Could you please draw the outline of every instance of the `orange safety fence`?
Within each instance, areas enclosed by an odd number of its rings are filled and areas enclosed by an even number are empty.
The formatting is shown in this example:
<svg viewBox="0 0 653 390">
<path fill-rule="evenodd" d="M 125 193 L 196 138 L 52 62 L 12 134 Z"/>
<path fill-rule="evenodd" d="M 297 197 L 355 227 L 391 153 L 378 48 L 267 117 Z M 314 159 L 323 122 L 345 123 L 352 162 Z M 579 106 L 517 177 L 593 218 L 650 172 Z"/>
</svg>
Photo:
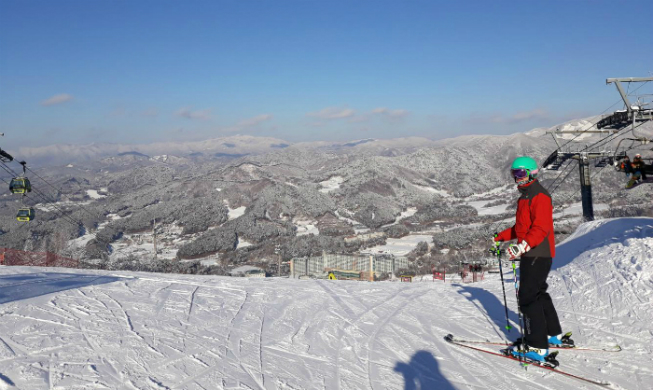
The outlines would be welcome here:
<svg viewBox="0 0 653 390">
<path fill-rule="evenodd" d="M 65 257 L 49 252 L 36 252 L 24 251 L 8 248 L 0 248 L 0 265 L 11 266 L 30 266 L 53 267 L 58 267 L 75 268 L 79 266 L 79 261 L 74 259 Z"/>
</svg>

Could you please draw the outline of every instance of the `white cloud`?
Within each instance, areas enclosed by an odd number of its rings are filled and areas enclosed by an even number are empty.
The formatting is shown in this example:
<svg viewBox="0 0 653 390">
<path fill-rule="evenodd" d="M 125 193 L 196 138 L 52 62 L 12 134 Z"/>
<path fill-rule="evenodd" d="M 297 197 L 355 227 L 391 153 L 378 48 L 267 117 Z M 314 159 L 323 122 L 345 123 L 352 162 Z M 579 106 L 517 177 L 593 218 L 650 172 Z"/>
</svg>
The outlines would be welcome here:
<svg viewBox="0 0 653 390">
<path fill-rule="evenodd" d="M 307 113 L 306 116 L 314 117 L 326 120 L 330 120 L 341 119 L 351 117 L 355 115 L 355 110 L 348 108 L 328 107 L 319 111 Z"/>
<path fill-rule="evenodd" d="M 506 125 L 512 125 L 527 122 L 551 122 L 556 120 L 556 117 L 543 108 L 538 108 L 533 110 L 517 112 L 511 115 L 499 114 L 483 114 L 475 113 L 470 116 L 466 121 L 470 123 L 482 124 L 492 123 Z"/>
<path fill-rule="evenodd" d="M 516 123 L 525 121 L 534 120 L 550 119 L 550 116 L 546 110 L 542 109 L 535 109 L 530 111 L 520 112 L 516 113 L 509 117 L 504 119 L 505 122 L 510 123 Z"/>
<path fill-rule="evenodd" d="M 263 122 L 273 119 L 273 114 L 263 114 L 250 118 L 244 119 L 238 122 L 236 125 L 223 129 L 223 131 L 228 132 L 240 132 L 257 126 Z"/>
<path fill-rule="evenodd" d="M 375 114 L 383 115 L 392 118 L 401 118 L 407 116 L 410 112 L 404 109 L 396 109 L 394 110 L 383 107 L 379 107 L 372 110 L 372 113 Z"/>
<path fill-rule="evenodd" d="M 262 122 L 269 120 L 273 118 L 273 115 L 269 114 L 263 114 L 255 117 L 246 119 L 239 122 L 238 122 L 237 126 L 246 127 L 250 127 L 255 126 L 261 123 Z"/>
<path fill-rule="evenodd" d="M 60 104 L 73 100 L 73 96 L 69 94 L 59 94 L 51 97 L 41 102 L 41 105 L 46 106 L 50 106 Z"/>
<path fill-rule="evenodd" d="M 192 111 L 189 107 L 185 107 L 178 110 L 175 115 L 189 119 L 207 120 L 211 118 L 211 110 L 209 109 Z"/>
<path fill-rule="evenodd" d="M 349 119 L 349 123 L 359 123 L 368 122 L 376 118 L 381 118 L 385 120 L 391 121 L 395 121 L 403 118 L 409 115 L 410 111 L 403 109 L 389 109 L 384 107 L 380 107 L 374 109 L 369 112 L 360 114 L 353 117 Z"/>
</svg>

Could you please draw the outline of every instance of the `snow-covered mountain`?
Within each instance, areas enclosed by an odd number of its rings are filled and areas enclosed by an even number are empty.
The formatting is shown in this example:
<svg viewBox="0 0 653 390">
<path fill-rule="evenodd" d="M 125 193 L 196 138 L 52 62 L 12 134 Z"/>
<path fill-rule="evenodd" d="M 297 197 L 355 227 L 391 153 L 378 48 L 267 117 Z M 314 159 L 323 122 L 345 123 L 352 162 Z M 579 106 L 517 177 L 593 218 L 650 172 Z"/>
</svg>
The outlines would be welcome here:
<svg viewBox="0 0 653 390">
<path fill-rule="evenodd" d="M 79 145 L 61 144 L 38 147 L 24 147 L 8 151 L 15 157 L 39 166 L 75 163 L 81 161 L 95 160 L 127 153 L 138 153 L 148 156 L 173 155 L 180 157 L 203 157 L 210 158 L 214 157 L 231 156 L 239 157 L 245 155 L 265 153 L 290 146 L 283 140 L 267 137 L 257 137 L 242 135 L 197 141 L 181 142 L 157 142 L 149 144 L 140 144 L 136 145 L 128 144 L 95 143 L 86 145 Z"/>
<path fill-rule="evenodd" d="M 19 267 L 0 267 L 0 389 L 11 389 L 295 389 L 592 389 L 592 385 L 535 367 L 521 368 L 517 362 L 449 345 L 442 337 L 449 333 L 468 339 L 510 340 L 517 337 L 516 304 L 510 276 L 506 286 L 513 330 L 506 331 L 501 286 L 497 274 L 489 274 L 484 281 L 465 285 L 453 275 L 445 283 L 428 280 L 416 283 L 276 279 L 257 279 Z M 619 353 L 564 350 L 559 354 L 560 369 L 611 383 L 611 389 L 645 390 L 653 384 L 651 331 L 653 296 L 653 218 L 625 218 L 585 223 L 560 246 L 548 283 L 565 331 L 572 331 L 578 346 L 622 345 Z"/>
<path fill-rule="evenodd" d="M 32 175 L 34 189 L 40 191 L 25 198 L 5 196 L 0 201 L 0 246 L 23 250 L 52 251 L 73 250 L 72 246 L 85 244 L 86 258 L 117 260 L 152 247 L 152 237 L 141 233 L 152 230 L 155 218 L 165 241 L 161 243 L 171 258 L 197 259 L 219 254 L 227 265 L 269 258 L 276 245 L 281 245 L 283 258 L 314 255 L 323 251 L 355 251 L 374 244 L 356 240 L 360 245 L 345 247 L 344 237 L 371 231 L 395 238 L 411 233 L 441 232 L 456 226 L 480 228 L 510 218 L 517 193 L 508 176 L 508 166 L 515 156 L 527 154 L 542 162 L 557 147 L 552 137 L 540 130 L 525 134 L 464 136 L 446 140 L 431 141 L 423 138 L 406 138 L 391 140 L 365 139 L 342 143 L 323 142 L 290 145 L 281 140 L 238 136 L 177 147 L 187 155 L 161 154 L 164 147 L 139 151 L 127 150 L 105 158 L 63 166 L 39 169 L 37 174 L 55 185 L 50 186 Z M 650 215 L 653 200 L 647 194 L 647 184 L 629 191 L 623 190 L 624 175 L 609 166 L 591 169 L 595 210 L 609 216 Z M 557 223 L 578 219 L 579 212 L 569 212 L 580 200 L 577 171 L 571 164 L 560 171 L 543 172 L 538 178 L 553 192 Z M 17 224 L 15 218 L 16 208 L 33 205 L 38 212 L 37 221 L 28 226 Z M 570 147 L 580 148 L 590 140 L 571 140 Z M 577 128 L 586 124 L 586 119 L 562 125 Z M 653 132 L 653 127 L 648 124 L 637 130 Z M 230 218 L 234 210 L 241 210 L 237 218 Z M 253 244 L 245 248 L 238 245 L 241 241 Z M 651 153 L 639 146 L 646 158 Z M 104 197 L 90 197 L 100 192 Z M 232 149 L 229 154 L 218 150 Z"/>
</svg>

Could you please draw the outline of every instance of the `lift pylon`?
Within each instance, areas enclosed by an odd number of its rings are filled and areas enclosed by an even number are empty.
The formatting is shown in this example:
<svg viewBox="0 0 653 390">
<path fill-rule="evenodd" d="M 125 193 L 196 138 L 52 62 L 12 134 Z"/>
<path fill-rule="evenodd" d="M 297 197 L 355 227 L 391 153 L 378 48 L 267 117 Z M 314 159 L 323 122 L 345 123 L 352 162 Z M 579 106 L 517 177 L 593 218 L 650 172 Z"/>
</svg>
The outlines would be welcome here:
<svg viewBox="0 0 653 390">
<path fill-rule="evenodd" d="M 651 139 L 635 135 L 636 123 L 653 120 L 653 110 L 652 103 L 644 103 L 638 99 L 636 105 L 630 102 L 629 95 L 625 92 L 621 83 L 644 82 L 653 81 L 653 77 L 635 78 L 606 78 L 606 84 L 614 83 L 624 102 L 625 108 L 604 116 L 597 123 L 595 129 L 555 131 L 551 132 L 558 147 L 545 161 L 541 166 L 547 170 L 558 170 L 564 163 L 570 159 L 578 160 L 583 214 L 584 219 L 589 221 L 594 219 L 590 173 L 590 160 L 598 159 L 596 166 L 601 167 L 614 164 L 626 154 L 619 154 L 618 147 L 613 151 L 608 150 L 595 152 L 588 151 L 586 147 L 580 151 L 561 151 L 562 147 L 556 138 L 556 134 L 573 134 L 608 133 L 608 137 L 631 125 L 634 139 L 645 144 L 649 143 Z"/>
</svg>

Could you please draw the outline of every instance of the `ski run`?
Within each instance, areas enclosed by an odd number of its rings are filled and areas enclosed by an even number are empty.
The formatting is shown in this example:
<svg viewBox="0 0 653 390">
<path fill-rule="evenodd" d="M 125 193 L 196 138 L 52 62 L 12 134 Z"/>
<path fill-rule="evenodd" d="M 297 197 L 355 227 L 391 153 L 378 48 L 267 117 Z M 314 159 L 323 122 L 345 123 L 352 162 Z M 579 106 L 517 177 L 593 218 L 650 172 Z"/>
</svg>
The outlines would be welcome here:
<svg viewBox="0 0 653 390">
<path fill-rule="evenodd" d="M 510 270 L 506 269 L 509 312 L 514 328 L 507 332 L 499 274 L 488 274 L 484 281 L 467 284 L 424 281 L 412 283 L 240 278 L 0 266 L 0 389 L 376 389 L 613 389 L 644 390 L 653 387 L 653 218 L 624 218 L 586 222 L 558 248 L 548 286 L 565 331 L 571 331 L 579 347 L 621 346 L 620 353 L 558 349 L 559 370 L 610 384 L 606 388 L 539 367 L 522 367 L 518 362 L 449 343 L 443 339 L 448 333 L 463 340 L 501 343 L 518 337 L 516 305 Z M 502 345 L 467 344 L 476 348 L 498 353 Z"/>
</svg>

